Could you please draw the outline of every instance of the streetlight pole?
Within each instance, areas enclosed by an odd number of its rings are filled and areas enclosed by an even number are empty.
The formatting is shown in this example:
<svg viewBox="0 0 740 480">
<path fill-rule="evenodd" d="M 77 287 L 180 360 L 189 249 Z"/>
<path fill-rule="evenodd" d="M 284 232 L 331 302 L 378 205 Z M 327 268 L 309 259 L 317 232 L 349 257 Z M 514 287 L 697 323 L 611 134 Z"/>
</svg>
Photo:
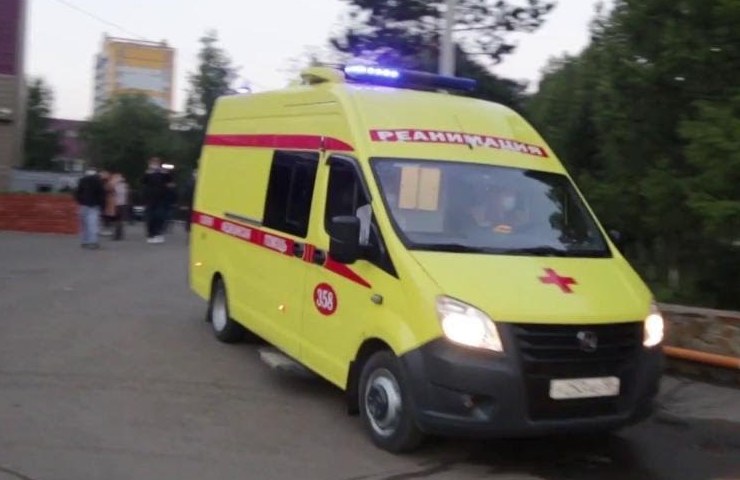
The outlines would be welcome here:
<svg viewBox="0 0 740 480">
<path fill-rule="evenodd" d="M 446 8 L 444 16 L 444 27 L 442 35 L 440 52 L 439 67 L 439 73 L 445 75 L 454 76 L 455 72 L 455 46 L 452 37 L 452 33 L 454 21 L 454 13 L 457 0 L 446 0 Z"/>
</svg>

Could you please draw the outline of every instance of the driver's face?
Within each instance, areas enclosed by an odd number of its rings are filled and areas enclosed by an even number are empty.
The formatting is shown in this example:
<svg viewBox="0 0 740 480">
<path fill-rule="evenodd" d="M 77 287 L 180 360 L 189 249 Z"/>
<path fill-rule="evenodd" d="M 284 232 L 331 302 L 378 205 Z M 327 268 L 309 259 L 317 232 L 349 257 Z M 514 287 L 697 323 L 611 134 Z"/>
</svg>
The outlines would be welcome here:
<svg viewBox="0 0 740 480">
<path fill-rule="evenodd" d="M 504 223 L 508 224 L 512 222 L 517 200 L 516 194 L 512 190 L 504 188 L 505 189 L 497 188 L 487 192 L 481 203 L 477 205 L 475 210 L 477 210 L 474 214 L 480 223 Z"/>
<path fill-rule="evenodd" d="M 506 189 L 495 192 L 493 195 L 493 203 L 498 211 L 503 212 L 509 212 L 513 210 L 516 204 L 516 195 L 511 190 Z"/>
</svg>

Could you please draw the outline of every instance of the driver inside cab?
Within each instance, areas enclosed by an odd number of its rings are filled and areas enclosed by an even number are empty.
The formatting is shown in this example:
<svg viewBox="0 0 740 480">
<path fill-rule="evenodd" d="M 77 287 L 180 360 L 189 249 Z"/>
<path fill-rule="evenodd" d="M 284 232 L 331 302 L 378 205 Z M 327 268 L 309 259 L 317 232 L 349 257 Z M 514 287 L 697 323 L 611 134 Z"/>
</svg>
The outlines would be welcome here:
<svg viewBox="0 0 740 480">
<path fill-rule="evenodd" d="M 493 234 L 508 234 L 515 233 L 527 223 L 527 216 L 520 195 L 512 188 L 505 186 L 490 185 L 477 195 L 476 201 L 471 205 L 469 213 L 474 225 L 478 229 L 490 230 Z"/>
</svg>

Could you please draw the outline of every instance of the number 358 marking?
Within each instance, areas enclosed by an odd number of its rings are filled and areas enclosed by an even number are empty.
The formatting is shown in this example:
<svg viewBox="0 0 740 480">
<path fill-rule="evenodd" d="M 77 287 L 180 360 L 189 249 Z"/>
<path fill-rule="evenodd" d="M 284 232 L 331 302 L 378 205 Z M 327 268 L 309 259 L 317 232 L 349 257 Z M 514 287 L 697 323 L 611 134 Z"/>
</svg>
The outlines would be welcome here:
<svg viewBox="0 0 740 480">
<path fill-rule="evenodd" d="M 330 285 L 324 283 L 317 285 L 314 291 L 314 304 L 319 312 L 324 315 L 330 315 L 334 314 L 337 308 L 338 304 L 336 293 Z"/>
</svg>

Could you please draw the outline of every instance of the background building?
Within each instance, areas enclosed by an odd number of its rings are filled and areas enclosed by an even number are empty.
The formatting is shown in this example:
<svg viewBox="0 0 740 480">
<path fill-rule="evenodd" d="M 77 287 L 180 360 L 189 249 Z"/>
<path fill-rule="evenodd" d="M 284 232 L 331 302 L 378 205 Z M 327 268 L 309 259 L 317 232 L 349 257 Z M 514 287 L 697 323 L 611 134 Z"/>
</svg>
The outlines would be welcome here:
<svg viewBox="0 0 740 480">
<path fill-rule="evenodd" d="M 25 0 L 0 0 L 0 191 L 9 188 L 11 169 L 21 163 L 25 112 L 24 98 L 25 84 L 23 59 L 24 53 Z"/>
<path fill-rule="evenodd" d="M 9 185 L 9 191 L 40 192 L 61 192 L 72 190 L 83 175 L 86 165 L 84 154 L 85 147 L 81 135 L 81 130 L 88 122 L 75 120 L 51 118 L 49 129 L 59 133 L 61 150 L 52 160 L 54 167 L 50 170 L 44 171 L 16 168 L 12 168 Z"/>
<path fill-rule="evenodd" d="M 164 42 L 152 42 L 110 37 L 105 34 L 101 51 L 96 55 L 95 70 L 94 108 L 96 113 L 113 95 L 127 93 L 144 93 L 159 106 L 173 111 L 174 50 Z"/>
<path fill-rule="evenodd" d="M 60 136 L 61 150 L 57 156 L 51 160 L 56 164 L 55 171 L 82 173 L 87 165 L 84 156 L 84 144 L 81 137 L 81 132 L 83 128 L 88 122 L 84 121 L 65 119 L 53 118 L 50 121 L 50 129 L 59 132 Z"/>
</svg>

